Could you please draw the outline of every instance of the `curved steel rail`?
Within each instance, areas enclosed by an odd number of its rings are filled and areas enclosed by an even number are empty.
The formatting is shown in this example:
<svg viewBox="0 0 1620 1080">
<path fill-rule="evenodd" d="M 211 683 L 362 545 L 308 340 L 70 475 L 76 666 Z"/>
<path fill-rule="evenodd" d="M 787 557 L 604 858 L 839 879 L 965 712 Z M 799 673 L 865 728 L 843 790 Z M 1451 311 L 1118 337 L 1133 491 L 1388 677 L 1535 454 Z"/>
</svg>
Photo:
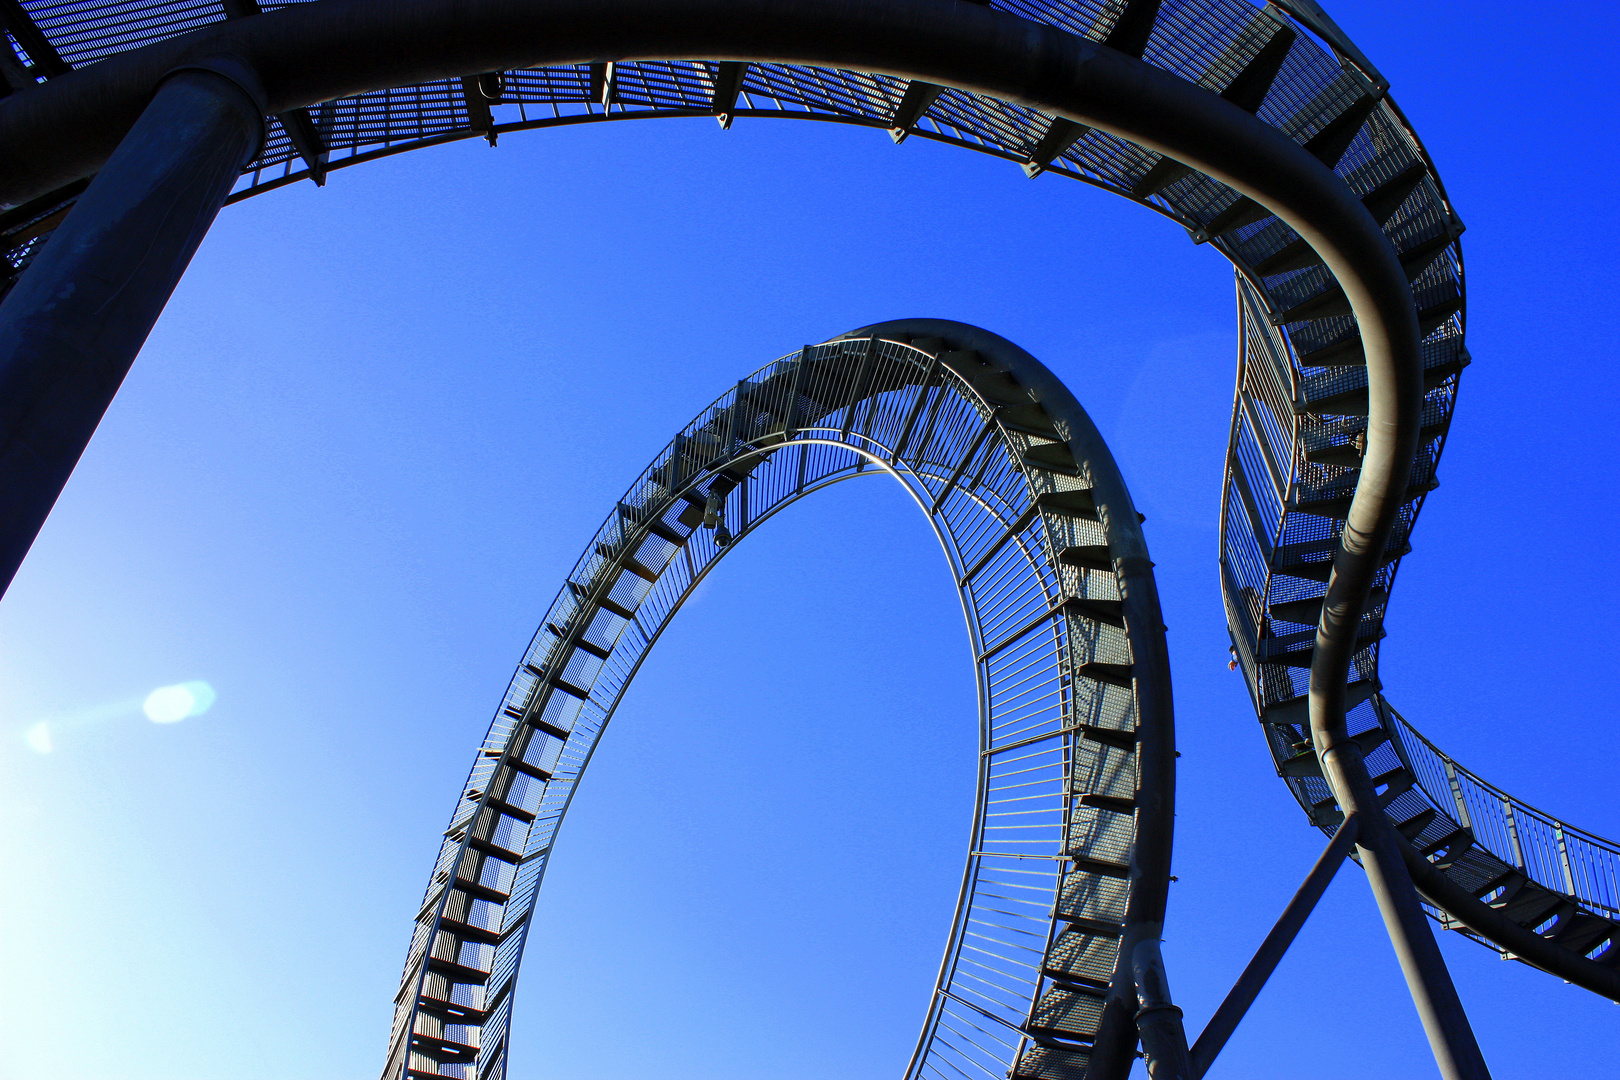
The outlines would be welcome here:
<svg viewBox="0 0 1620 1080">
<path fill-rule="evenodd" d="M 385 1077 L 504 1077 L 511 1001 L 534 902 L 558 828 L 605 726 L 645 656 L 693 589 L 729 549 L 727 531 L 743 537 L 791 502 L 842 479 L 887 474 L 898 479 L 930 518 L 957 581 L 976 662 L 981 748 L 975 818 L 961 896 L 922 1036 L 907 1075 L 1042 1076 L 1124 1071 L 1135 1047 L 1133 955 L 1157 947 L 1168 883 L 1175 754 L 1163 626 L 1139 520 L 1107 449 L 1083 411 L 1040 364 L 999 337 L 960 324 L 918 321 L 877 325 L 781 359 L 750 375 L 683 429 L 631 486 L 578 561 L 523 658 L 475 762 L 447 832 L 422 905 L 399 994 Z"/>
<path fill-rule="evenodd" d="M 395 3 L 331 0 L 260 10 L 254 0 L 226 0 L 228 19 L 178 3 L 157 19 L 105 18 L 104 0 L 24 1 L 7 26 L 22 51 L 0 66 L 13 92 L 1 101 L 0 240 L 21 269 L 129 128 L 165 72 L 227 56 L 256 72 L 276 123 L 235 197 L 404 148 L 531 127 L 633 116 L 778 115 L 853 123 L 952 142 L 1111 189 L 1176 219 L 1236 265 L 1244 348 L 1223 508 L 1222 578 L 1235 647 L 1281 770 L 1317 824 L 1330 825 L 1343 799 L 1371 806 L 1415 843 L 1401 846 L 1407 870 L 1451 924 L 1590 989 L 1620 998 L 1620 929 L 1586 880 L 1612 881 L 1614 845 L 1563 844 L 1570 864 L 1512 857 L 1448 811 L 1447 792 L 1409 767 L 1377 686 L 1378 637 L 1394 573 L 1436 468 L 1466 358 L 1461 225 L 1426 154 L 1373 67 L 1311 0 L 1258 7 L 1236 0 L 1033 0 L 798 3 L 791 0 L 546 0 Z M 1371 775 L 1352 760 L 1371 753 Z"/>
</svg>

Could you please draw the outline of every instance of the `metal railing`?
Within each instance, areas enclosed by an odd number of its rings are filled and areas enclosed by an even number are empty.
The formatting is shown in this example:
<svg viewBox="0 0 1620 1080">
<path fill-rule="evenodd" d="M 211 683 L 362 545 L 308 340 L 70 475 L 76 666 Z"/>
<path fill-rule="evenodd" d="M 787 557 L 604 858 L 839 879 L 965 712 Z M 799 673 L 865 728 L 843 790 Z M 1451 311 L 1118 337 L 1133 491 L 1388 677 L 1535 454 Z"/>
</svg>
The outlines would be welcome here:
<svg viewBox="0 0 1620 1080">
<path fill-rule="evenodd" d="M 1569 896 L 1594 912 L 1620 921 L 1620 844 L 1564 822 L 1513 797 L 1469 771 L 1438 749 L 1386 702 L 1387 712 L 1395 722 L 1391 727 L 1420 786 L 1433 803 L 1471 831 L 1475 843 L 1546 888 Z"/>
</svg>

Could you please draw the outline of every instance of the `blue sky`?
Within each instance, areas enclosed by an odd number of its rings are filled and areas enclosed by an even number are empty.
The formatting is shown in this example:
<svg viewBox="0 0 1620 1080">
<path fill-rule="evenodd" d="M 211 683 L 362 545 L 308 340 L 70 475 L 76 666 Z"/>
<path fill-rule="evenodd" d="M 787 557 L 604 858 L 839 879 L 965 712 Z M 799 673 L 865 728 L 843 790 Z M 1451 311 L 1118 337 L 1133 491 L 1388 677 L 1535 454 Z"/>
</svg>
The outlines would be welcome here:
<svg viewBox="0 0 1620 1080">
<path fill-rule="evenodd" d="M 1170 221 L 1085 187 L 949 148 L 829 125 L 696 120 L 567 129 L 421 151 L 257 198 L 222 213 L 0 609 L 0 958 L 6 1080 L 370 1077 L 379 1069 L 411 918 L 471 756 L 536 620 L 615 497 L 677 427 L 743 374 L 800 346 L 879 319 L 927 314 L 979 323 L 1026 346 L 1066 380 L 1109 438 L 1147 520 L 1171 632 L 1182 758 L 1177 867 L 1166 950 L 1175 992 L 1196 1032 L 1295 888 L 1322 843 L 1274 775 L 1227 647 L 1215 573 L 1215 532 L 1235 341 L 1230 270 Z M 915 1040 L 955 898 L 973 791 L 972 671 L 955 597 L 925 522 L 892 484 L 861 480 L 804 501 L 740 546 L 678 619 L 628 694 L 577 800 L 541 897 L 518 1000 L 512 1077 L 562 1080 L 896 1077 Z M 1617 290 L 1612 8 L 1385 2 L 1336 4 L 1332 13 L 1381 68 L 1434 156 L 1465 223 L 1472 357 L 1446 456 L 1393 600 L 1382 670 L 1391 702 L 1460 761 L 1529 802 L 1614 837 L 1616 529 Z M 1211 1076 L 1432 1077 L 1434 1069 L 1361 875 L 1343 873 Z M 1616 1006 L 1450 935 L 1441 941 L 1496 1077 L 1620 1076 Z M 207 714 L 156 726 L 137 707 L 155 686 L 205 679 L 219 695 Z M 35 753 L 22 733 L 51 722 L 53 752 Z"/>
</svg>

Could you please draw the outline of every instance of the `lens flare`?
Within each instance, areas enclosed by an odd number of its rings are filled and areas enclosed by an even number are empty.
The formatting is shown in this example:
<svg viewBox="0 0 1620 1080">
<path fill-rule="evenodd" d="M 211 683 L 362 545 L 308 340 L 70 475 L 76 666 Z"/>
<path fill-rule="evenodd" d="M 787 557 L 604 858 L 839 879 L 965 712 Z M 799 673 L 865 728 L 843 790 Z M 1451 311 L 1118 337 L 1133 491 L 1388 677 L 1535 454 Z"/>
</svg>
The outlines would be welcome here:
<svg viewBox="0 0 1620 1080">
<path fill-rule="evenodd" d="M 207 682 L 194 681 L 157 688 L 148 695 L 143 704 L 142 709 L 147 718 L 154 723 L 172 723 L 205 713 L 215 703 L 216 693 Z"/>
<path fill-rule="evenodd" d="M 48 724 L 44 722 L 39 722 L 28 728 L 24 734 L 24 740 L 32 749 L 41 754 L 47 754 L 52 752 L 53 747 Z"/>
</svg>

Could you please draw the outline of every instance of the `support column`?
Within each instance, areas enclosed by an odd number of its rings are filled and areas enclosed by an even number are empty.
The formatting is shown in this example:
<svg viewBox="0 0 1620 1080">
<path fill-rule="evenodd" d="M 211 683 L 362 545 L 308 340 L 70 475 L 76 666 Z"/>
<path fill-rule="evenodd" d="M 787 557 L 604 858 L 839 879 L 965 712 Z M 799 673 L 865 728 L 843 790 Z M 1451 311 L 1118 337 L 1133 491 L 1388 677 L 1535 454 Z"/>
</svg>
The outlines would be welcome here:
<svg viewBox="0 0 1620 1080">
<path fill-rule="evenodd" d="M 1388 820 L 1379 801 L 1359 745 L 1349 738 L 1330 744 L 1318 754 L 1343 812 L 1359 819 L 1356 846 L 1438 1066 L 1443 1080 L 1491 1080 L 1487 1067 L 1423 909 L 1400 848 L 1405 842 Z"/>
<path fill-rule="evenodd" d="M 0 593 L 10 583 L 155 322 L 243 167 L 257 154 L 264 138 L 263 94 L 250 70 L 231 59 L 176 70 L 162 80 L 145 111 L 0 306 Z"/>
</svg>

